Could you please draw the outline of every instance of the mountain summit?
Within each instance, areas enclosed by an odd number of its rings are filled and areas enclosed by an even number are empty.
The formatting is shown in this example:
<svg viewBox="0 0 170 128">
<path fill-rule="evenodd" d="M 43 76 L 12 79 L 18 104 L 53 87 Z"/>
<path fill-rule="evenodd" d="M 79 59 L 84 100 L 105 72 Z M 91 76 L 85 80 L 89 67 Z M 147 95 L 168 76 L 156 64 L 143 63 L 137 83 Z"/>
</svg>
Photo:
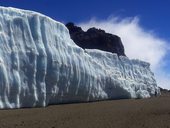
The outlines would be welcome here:
<svg viewBox="0 0 170 128">
<path fill-rule="evenodd" d="M 124 47 L 122 43 L 121 38 L 116 35 L 111 34 L 107 33 L 103 30 L 94 28 L 94 27 L 87 30 L 86 32 L 81 29 L 82 28 L 75 25 L 73 24 L 75 23 L 69 22 L 71 23 L 67 23 L 66 26 L 69 30 L 71 37 L 76 44 L 84 49 L 99 49 L 105 51 L 111 52 L 113 53 L 117 53 L 119 57 L 120 56 L 125 56 Z"/>
</svg>

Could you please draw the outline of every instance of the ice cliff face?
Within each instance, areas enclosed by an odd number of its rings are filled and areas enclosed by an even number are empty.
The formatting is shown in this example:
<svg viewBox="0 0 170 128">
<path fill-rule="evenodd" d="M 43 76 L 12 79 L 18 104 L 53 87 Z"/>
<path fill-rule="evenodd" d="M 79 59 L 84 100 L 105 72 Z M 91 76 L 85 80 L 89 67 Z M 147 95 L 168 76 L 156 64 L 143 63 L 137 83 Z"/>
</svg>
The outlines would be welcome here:
<svg viewBox="0 0 170 128">
<path fill-rule="evenodd" d="M 84 50 L 76 45 L 70 38 L 67 28 L 62 24 L 51 19 L 50 18 L 38 13 L 11 8 L 0 7 L 0 108 L 15 108 L 26 107 L 45 106 L 49 104 L 53 104 L 73 102 L 81 102 L 110 99 L 131 98 L 142 98 L 149 97 L 159 92 L 153 74 L 150 70 L 148 63 L 137 60 L 130 60 L 126 57 L 119 57 L 115 54 L 110 53 L 97 50 Z"/>
</svg>

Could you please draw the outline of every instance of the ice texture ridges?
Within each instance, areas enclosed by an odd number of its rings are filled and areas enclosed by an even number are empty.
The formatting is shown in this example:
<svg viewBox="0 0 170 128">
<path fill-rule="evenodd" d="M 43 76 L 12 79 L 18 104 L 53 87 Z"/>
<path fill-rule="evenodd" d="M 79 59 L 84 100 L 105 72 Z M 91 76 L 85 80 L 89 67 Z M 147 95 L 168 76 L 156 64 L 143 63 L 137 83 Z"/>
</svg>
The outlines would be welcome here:
<svg viewBox="0 0 170 128">
<path fill-rule="evenodd" d="M 132 98 L 146 98 L 159 93 L 159 91 L 154 76 L 149 67 L 148 63 L 138 60 L 131 60 L 126 57 L 121 56 L 119 57 L 115 54 L 110 53 L 98 50 L 84 50 L 76 45 L 70 38 L 67 28 L 61 23 L 55 21 L 50 18 L 35 12 L 12 8 L 0 7 L 0 108 L 16 108 L 27 107 L 46 106 L 49 104 L 68 103 L 75 102 L 83 102 L 109 99 Z"/>
</svg>

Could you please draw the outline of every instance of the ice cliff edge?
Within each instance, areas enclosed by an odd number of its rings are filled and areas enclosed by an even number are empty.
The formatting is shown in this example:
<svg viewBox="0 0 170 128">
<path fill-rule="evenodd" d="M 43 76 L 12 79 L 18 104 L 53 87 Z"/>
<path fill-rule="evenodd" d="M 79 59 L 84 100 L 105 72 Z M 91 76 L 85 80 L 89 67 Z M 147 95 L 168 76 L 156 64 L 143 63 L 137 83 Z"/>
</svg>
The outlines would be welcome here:
<svg viewBox="0 0 170 128">
<path fill-rule="evenodd" d="M 84 50 L 76 45 L 70 38 L 69 32 L 63 24 L 55 21 L 50 18 L 35 12 L 11 8 L 0 7 L 0 108 L 15 108 L 28 107 L 45 106 L 49 104 L 53 104 L 73 102 L 83 102 L 109 99 L 132 98 L 145 98 L 157 94 L 159 91 L 154 76 L 149 67 L 148 63 L 138 60 L 131 60 L 124 56 L 118 56 L 115 54 L 98 50 Z"/>
</svg>

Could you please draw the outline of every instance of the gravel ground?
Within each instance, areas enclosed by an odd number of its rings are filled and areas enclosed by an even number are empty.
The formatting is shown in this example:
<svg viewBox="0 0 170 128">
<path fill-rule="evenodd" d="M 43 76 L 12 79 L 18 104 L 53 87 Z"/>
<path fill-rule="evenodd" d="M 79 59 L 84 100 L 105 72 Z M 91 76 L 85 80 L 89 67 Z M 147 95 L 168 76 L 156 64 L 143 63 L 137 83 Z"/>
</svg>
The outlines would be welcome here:
<svg viewBox="0 0 170 128">
<path fill-rule="evenodd" d="M 35 108 L 8 110 L 0 110 L 0 128 L 170 128 L 170 93 L 166 93 L 161 96 L 147 99 L 140 99 L 118 100 L 106 101 L 87 103 L 72 104 L 52 105 L 48 107 L 44 108 Z"/>
</svg>

